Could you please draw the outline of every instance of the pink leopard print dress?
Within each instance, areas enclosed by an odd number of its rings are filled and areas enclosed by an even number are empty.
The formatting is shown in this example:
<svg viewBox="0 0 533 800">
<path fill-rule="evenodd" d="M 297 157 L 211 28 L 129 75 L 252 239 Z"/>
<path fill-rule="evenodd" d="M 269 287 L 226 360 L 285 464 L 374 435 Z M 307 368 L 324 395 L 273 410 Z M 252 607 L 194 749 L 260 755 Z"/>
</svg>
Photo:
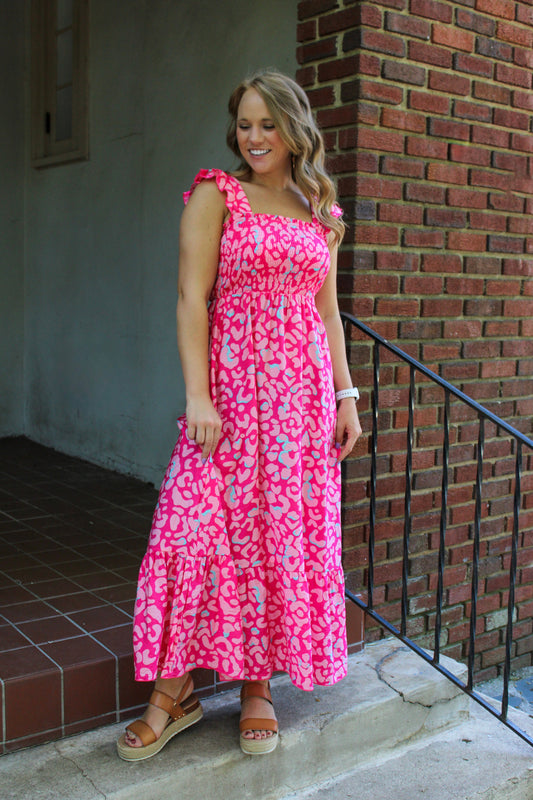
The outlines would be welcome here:
<svg viewBox="0 0 533 800">
<path fill-rule="evenodd" d="M 306 690 L 335 683 L 346 675 L 346 636 L 340 524 L 340 469 L 334 437 L 336 410 L 330 357 L 325 330 L 313 300 L 329 269 L 327 230 L 314 218 L 312 222 L 253 212 L 238 180 L 219 170 L 201 170 L 185 200 L 202 180 L 215 180 L 231 213 L 223 228 L 218 272 L 210 303 L 210 383 L 213 402 L 223 422 L 222 436 L 214 457 L 202 465 L 201 448 L 187 437 L 185 416 L 178 420 L 180 434 L 160 490 L 147 551 L 140 572 L 134 623 L 136 680 L 176 677 L 196 667 L 218 670 L 221 679 L 268 679 L 276 669 L 287 672 L 295 685 Z"/>
</svg>

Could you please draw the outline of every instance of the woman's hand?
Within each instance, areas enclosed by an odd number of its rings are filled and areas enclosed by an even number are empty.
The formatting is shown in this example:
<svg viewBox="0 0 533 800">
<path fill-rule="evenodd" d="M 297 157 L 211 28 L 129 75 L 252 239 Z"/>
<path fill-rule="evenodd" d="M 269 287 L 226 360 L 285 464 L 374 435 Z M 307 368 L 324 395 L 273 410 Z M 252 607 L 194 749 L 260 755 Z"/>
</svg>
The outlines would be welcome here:
<svg viewBox="0 0 533 800">
<path fill-rule="evenodd" d="M 341 461 L 350 453 L 354 446 L 362 431 L 354 398 L 344 398 L 339 403 L 337 411 L 336 428 L 335 436 L 336 442 L 341 448 L 339 452 L 339 461 Z"/>
<path fill-rule="evenodd" d="M 193 399 L 187 399 L 186 413 L 187 425 L 187 435 L 189 439 L 194 441 L 202 447 L 202 461 L 206 461 L 208 457 L 213 455 L 217 447 L 221 434 L 222 422 L 210 398 L 201 396 Z"/>
</svg>

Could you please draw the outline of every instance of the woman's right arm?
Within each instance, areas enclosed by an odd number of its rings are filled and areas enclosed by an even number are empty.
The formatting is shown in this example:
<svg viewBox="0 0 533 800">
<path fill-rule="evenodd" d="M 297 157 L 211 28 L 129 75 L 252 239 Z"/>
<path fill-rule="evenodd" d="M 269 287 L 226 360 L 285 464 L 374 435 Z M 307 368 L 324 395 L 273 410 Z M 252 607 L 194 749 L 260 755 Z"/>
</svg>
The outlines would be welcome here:
<svg viewBox="0 0 533 800">
<path fill-rule="evenodd" d="M 206 181 L 197 186 L 183 212 L 180 225 L 177 318 L 178 346 L 186 388 L 187 436 L 201 445 L 203 459 L 214 453 L 220 437 L 222 422 L 212 403 L 209 388 L 208 346 L 209 342 L 208 313 L 207 307 L 210 293 L 216 278 L 223 222 L 226 210 L 224 197 L 213 181 Z"/>
</svg>

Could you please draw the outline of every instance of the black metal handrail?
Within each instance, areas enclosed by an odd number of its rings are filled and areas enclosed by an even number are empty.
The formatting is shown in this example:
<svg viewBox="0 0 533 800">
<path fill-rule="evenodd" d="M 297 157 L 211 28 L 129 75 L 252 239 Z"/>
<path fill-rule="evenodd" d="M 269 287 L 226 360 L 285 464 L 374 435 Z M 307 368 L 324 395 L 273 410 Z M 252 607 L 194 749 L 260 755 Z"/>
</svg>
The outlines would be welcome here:
<svg viewBox="0 0 533 800">
<path fill-rule="evenodd" d="M 395 636 L 533 747 L 533 738 L 508 719 L 509 691 L 513 635 L 513 619 L 520 525 L 522 461 L 523 445 L 533 450 L 533 441 L 399 348 L 389 342 L 355 317 L 345 312 L 341 312 L 344 328 L 355 326 L 373 341 L 373 377 L 369 520 L 367 602 L 346 588 L 346 596 L 359 606 L 387 631 Z M 477 614 L 480 544 L 482 508 L 485 425 L 487 420 L 511 436 L 516 441 L 512 540 L 503 677 L 503 692 L 500 712 L 473 688 Z M 441 503 L 440 517 L 435 629 L 433 654 L 428 653 L 407 636 L 409 557 L 409 546 L 412 522 L 411 499 L 413 463 L 415 375 L 418 371 L 444 390 Z M 380 366 L 380 352 L 383 347 L 409 365 L 409 391 L 406 451 L 401 613 L 400 629 L 388 621 L 374 609 L 374 585 L 378 423 Z M 444 572 L 446 553 L 449 453 L 450 397 L 455 398 L 476 411 L 479 422 L 475 492 L 468 669 L 468 680 L 466 684 L 440 663 L 440 645 L 444 591 Z"/>
</svg>

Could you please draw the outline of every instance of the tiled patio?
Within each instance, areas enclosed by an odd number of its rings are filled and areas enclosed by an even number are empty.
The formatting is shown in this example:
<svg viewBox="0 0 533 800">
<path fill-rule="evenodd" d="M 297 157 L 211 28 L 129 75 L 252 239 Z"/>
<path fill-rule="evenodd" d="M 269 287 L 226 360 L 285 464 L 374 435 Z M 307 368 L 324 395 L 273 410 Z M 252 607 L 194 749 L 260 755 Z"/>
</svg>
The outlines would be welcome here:
<svg viewBox="0 0 533 800">
<path fill-rule="evenodd" d="M 148 687 L 133 680 L 131 640 L 131 623 L 138 568 L 144 551 L 157 493 L 153 486 L 57 452 L 22 438 L 0 439 L 0 660 L 2 753 L 132 717 L 147 699 Z M 348 631 L 351 653 L 362 647 L 363 625 L 360 610 L 350 606 Z M 195 670 L 195 683 L 202 696 L 216 692 L 222 684 L 211 670 Z"/>
</svg>

